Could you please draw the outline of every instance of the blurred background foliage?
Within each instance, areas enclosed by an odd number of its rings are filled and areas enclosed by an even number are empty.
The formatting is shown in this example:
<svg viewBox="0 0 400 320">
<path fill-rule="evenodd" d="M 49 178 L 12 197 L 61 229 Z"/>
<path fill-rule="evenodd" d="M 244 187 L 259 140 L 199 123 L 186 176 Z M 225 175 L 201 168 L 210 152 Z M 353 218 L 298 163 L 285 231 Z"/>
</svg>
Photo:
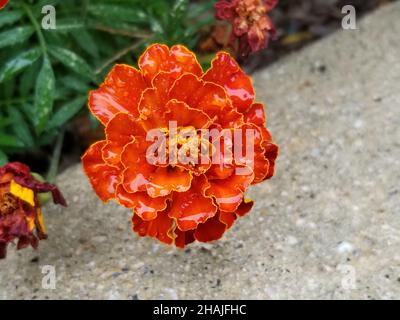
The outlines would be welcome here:
<svg viewBox="0 0 400 320">
<path fill-rule="evenodd" d="M 9 158 L 33 161 L 37 159 L 38 171 L 44 171 L 50 165 L 50 175 L 55 174 L 64 134 L 77 133 L 81 138 L 90 140 L 91 128 L 96 127 L 96 120 L 90 116 L 86 110 L 87 93 L 91 89 L 97 87 L 115 62 L 123 62 L 134 65 L 144 48 L 151 43 L 158 42 L 169 44 L 181 43 L 193 49 L 198 41 L 200 29 L 214 21 L 212 9 L 213 1 L 191 3 L 187 0 L 78 0 L 12 0 L 0 14 L 0 164 L 7 162 Z M 45 30 L 40 26 L 46 14 L 41 11 L 44 5 L 53 5 L 56 9 L 56 29 Z M 83 113 L 78 123 L 71 123 L 70 120 Z M 70 144 L 74 144 L 74 139 L 68 139 Z"/>
</svg>

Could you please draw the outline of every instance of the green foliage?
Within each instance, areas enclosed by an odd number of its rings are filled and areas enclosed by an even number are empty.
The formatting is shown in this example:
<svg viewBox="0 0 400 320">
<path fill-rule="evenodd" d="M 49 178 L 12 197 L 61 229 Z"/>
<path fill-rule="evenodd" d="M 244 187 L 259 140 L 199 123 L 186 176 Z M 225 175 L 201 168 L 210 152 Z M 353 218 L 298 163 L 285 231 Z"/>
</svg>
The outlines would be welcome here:
<svg viewBox="0 0 400 320">
<path fill-rule="evenodd" d="M 123 62 L 134 65 L 144 48 L 154 42 L 161 42 L 169 45 L 180 43 L 194 50 L 199 38 L 200 31 L 205 25 L 213 23 L 212 1 L 166 0 L 67 0 L 12 0 L 0 14 L 0 166 L 16 153 L 28 154 L 42 152 L 45 146 L 54 144 L 59 133 L 63 131 L 77 114 L 86 114 L 95 126 L 93 118 L 88 115 L 86 104 L 88 91 L 97 87 L 114 63 Z M 56 9 L 56 29 L 45 30 L 41 25 L 46 13 L 42 13 L 43 5 L 53 5 Z"/>
</svg>

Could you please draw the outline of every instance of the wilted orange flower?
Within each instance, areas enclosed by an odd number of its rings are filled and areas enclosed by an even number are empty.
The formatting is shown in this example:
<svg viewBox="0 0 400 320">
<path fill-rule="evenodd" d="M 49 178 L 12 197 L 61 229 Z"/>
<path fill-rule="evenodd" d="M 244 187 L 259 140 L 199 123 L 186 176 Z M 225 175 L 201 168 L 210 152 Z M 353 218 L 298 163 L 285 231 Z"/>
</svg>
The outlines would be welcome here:
<svg viewBox="0 0 400 320">
<path fill-rule="evenodd" d="M 232 226 L 237 217 L 244 216 L 251 208 L 254 202 L 244 199 L 244 192 L 251 185 L 272 177 L 278 150 L 265 126 L 264 105 L 254 102 L 254 90 L 250 79 L 228 53 L 218 53 L 209 70 L 204 73 L 194 54 L 183 46 L 177 45 L 170 48 L 159 43 L 149 47 L 139 59 L 139 70 L 127 65 L 115 65 L 99 89 L 92 91 L 89 97 L 89 108 L 105 127 L 106 139 L 91 145 L 82 158 L 84 169 L 97 195 L 105 202 L 114 199 L 125 207 L 133 209 L 132 227 L 139 235 L 154 237 L 165 243 L 182 247 L 196 240 L 206 242 L 221 238 L 224 232 Z M 256 133 L 251 140 L 254 145 L 254 156 L 251 160 L 241 158 L 229 159 L 225 157 L 229 144 L 206 154 L 206 161 L 201 163 L 189 162 L 162 163 L 150 161 L 149 150 L 153 142 L 148 139 L 150 133 L 157 129 L 161 135 L 172 136 L 169 125 L 172 121 L 177 124 L 178 134 L 175 140 L 168 140 L 164 146 L 169 151 L 176 149 L 177 154 L 185 154 L 188 146 L 201 148 L 211 140 L 198 142 L 197 132 L 211 128 L 219 134 L 251 128 Z M 183 136 L 183 131 L 194 128 L 197 136 L 189 138 Z M 243 148 L 234 137 L 230 145 L 234 151 Z M 211 154 L 223 162 L 215 163 L 208 158 Z"/>
<path fill-rule="evenodd" d="M 231 41 L 231 45 L 238 50 L 239 54 L 243 57 L 246 57 L 250 54 L 267 47 L 271 35 L 275 36 L 276 31 L 273 23 L 267 14 L 269 12 L 277 5 L 278 0 L 221 0 L 215 4 L 215 6 L 217 19 L 229 21 L 232 25 Z"/>
<path fill-rule="evenodd" d="M 17 249 L 21 249 L 30 245 L 34 248 L 37 248 L 39 240 L 47 238 L 41 210 L 38 198 L 38 193 L 48 192 L 52 193 L 54 203 L 66 206 L 65 200 L 56 186 L 52 184 L 40 182 L 31 175 L 29 167 L 21 163 L 13 162 L 0 167 L 0 259 L 6 258 L 7 244 L 18 238 Z"/>
</svg>

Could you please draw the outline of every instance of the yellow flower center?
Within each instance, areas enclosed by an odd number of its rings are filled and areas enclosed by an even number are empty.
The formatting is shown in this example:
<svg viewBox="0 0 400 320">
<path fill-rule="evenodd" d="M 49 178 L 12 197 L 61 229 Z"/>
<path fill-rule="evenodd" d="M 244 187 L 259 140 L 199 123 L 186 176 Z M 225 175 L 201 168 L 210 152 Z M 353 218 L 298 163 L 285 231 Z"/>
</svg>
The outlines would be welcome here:
<svg viewBox="0 0 400 320">
<path fill-rule="evenodd" d="M 194 166 L 200 162 L 199 155 L 209 156 L 212 150 L 206 149 L 210 147 L 208 141 L 202 137 L 200 132 L 191 126 L 186 127 L 181 127 L 172 129 L 170 128 L 160 128 L 159 130 L 163 135 L 164 142 L 160 144 L 160 148 L 156 150 L 155 155 L 165 160 L 158 162 L 171 165 L 173 167 L 178 164 L 184 164 Z"/>
</svg>

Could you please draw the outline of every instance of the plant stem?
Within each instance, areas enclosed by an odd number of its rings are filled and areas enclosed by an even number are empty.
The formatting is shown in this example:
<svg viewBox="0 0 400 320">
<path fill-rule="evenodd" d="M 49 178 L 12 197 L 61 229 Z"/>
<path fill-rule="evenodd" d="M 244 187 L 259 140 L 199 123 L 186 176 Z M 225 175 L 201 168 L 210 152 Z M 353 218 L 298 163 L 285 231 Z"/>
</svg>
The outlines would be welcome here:
<svg viewBox="0 0 400 320">
<path fill-rule="evenodd" d="M 63 146 L 64 136 L 65 131 L 63 127 L 57 137 L 56 144 L 54 148 L 53 153 L 51 159 L 49 170 L 47 174 L 47 181 L 49 182 L 54 183 L 58 172 L 58 170 L 60 159 L 62 147 Z"/>
<path fill-rule="evenodd" d="M 47 56 L 47 46 L 42 32 L 40 27 L 33 14 L 32 11 L 29 6 L 24 3 L 22 3 L 22 7 L 26 13 L 32 24 L 38 37 L 38 38 L 41 48 L 43 55 Z"/>
</svg>

